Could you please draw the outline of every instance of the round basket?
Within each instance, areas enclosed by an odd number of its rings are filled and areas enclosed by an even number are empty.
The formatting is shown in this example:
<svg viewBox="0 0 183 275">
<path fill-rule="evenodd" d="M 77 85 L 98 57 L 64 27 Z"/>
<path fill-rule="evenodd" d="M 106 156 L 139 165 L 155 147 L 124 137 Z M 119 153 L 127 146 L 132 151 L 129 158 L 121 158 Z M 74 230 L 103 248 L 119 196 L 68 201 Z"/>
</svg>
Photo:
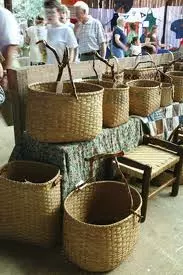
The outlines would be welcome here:
<svg viewBox="0 0 183 275">
<path fill-rule="evenodd" d="M 0 228 L 0 237 L 4 239 L 11 239 L 35 244 L 43 246 L 54 246 L 60 242 L 61 226 L 61 220 L 60 211 L 61 203 L 60 172 L 58 168 L 52 165 L 38 162 L 26 161 L 15 161 L 10 162 L 0 169 Z"/>
<path fill-rule="evenodd" d="M 115 181 L 101 181 L 87 184 L 81 189 L 73 191 L 66 199 L 64 203 L 64 246 L 65 252 L 69 259 L 83 269 L 93 272 L 104 272 L 109 271 L 120 265 L 121 261 L 125 260 L 131 253 L 135 245 L 139 235 L 139 217 L 138 217 L 130 212 L 130 199 L 127 193 L 125 184 Z M 131 193 L 133 200 L 134 209 L 139 215 L 141 209 L 142 201 L 140 195 L 134 188 L 130 187 Z"/>
<path fill-rule="evenodd" d="M 157 81 L 151 80 L 134 80 L 127 83 L 129 87 L 130 107 L 130 113 L 136 115 L 143 116 L 147 116 L 159 108 L 160 108 L 161 96 L 161 83 Z"/>
<path fill-rule="evenodd" d="M 183 71 L 172 71 L 174 72 L 169 72 L 166 74 L 172 78 L 172 81 L 174 85 L 174 101 L 178 102 L 182 102 L 183 100 Z"/>
<path fill-rule="evenodd" d="M 100 86 L 88 83 L 81 82 L 75 83 L 77 94 L 77 100 L 73 93 L 73 88 L 72 84 L 67 82 L 63 83 L 63 88 L 62 93 L 56 93 L 57 82 L 53 82 L 51 83 L 37 83 L 29 85 L 29 89 L 27 105 L 26 126 L 27 132 L 34 138 L 44 142 L 63 142 L 84 141 L 93 139 L 102 131 L 103 115 L 102 109 L 103 101 L 103 93 L 104 89 Z"/>
<path fill-rule="evenodd" d="M 170 83 L 162 83 L 161 90 L 161 101 L 160 106 L 163 107 L 167 106 L 173 103 L 174 93 L 174 85 L 173 85 Z"/>
<path fill-rule="evenodd" d="M 104 88 L 103 109 L 103 125 L 106 127 L 116 127 L 122 124 L 127 122 L 129 118 L 129 87 L 126 85 L 122 84 L 116 84 L 108 81 L 92 80 L 88 80 L 87 82 L 98 84 Z M 114 85 L 116 86 L 117 85 L 117 87 L 113 87 Z"/>
</svg>

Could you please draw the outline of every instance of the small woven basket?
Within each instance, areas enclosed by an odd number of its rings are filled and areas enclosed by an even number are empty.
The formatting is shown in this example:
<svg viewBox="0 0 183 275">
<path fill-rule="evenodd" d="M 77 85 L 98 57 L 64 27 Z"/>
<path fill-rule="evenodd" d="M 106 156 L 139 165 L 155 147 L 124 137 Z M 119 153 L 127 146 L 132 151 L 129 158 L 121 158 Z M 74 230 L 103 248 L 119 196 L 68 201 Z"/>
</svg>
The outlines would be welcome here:
<svg viewBox="0 0 183 275">
<path fill-rule="evenodd" d="M 163 107 L 167 106 L 173 103 L 174 93 L 174 85 L 173 85 L 170 83 L 162 83 L 161 90 L 161 101 L 160 106 Z"/>
<path fill-rule="evenodd" d="M 116 84 L 111 82 L 106 81 L 94 80 L 88 80 L 87 82 L 98 84 L 104 88 L 103 109 L 103 125 L 106 127 L 116 127 L 122 124 L 127 122 L 129 118 L 129 88 L 127 85 L 121 84 L 117 84 L 117 88 L 116 86 L 115 88 Z"/>
<path fill-rule="evenodd" d="M 63 83 L 63 89 L 62 93 L 56 93 L 57 82 L 52 83 L 37 83 L 29 85 L 29 90 L 27 104 L 26 127 L 28 133 L 34 138 L 44 142 L 63 142 L 84 141 L 93 139 L 102 131 L 103 115 L 102 109 L 103 101 L 103 88 L 100 86 L 88 83 L 81 82 L 75 83 L 78 100 L 73 94 L 73 88 L 71 83 Z"/>
<path fill-rule="evenodd" d="M 182 102 L 183 100 L 183 71 L 172 71 L 174 72 L 169 72 L 166 74 L 172 78 L 172 81 L 174 85 L 174 101 L 177 102 Z"/>
<path fill-rule="evenodd" d="M 61 226 L 60 208 L 61 204 L 60 176 L 60 172 L 57 167 L 43 163 L 28 161 L 15 161 L 7 164 L 0 169 L 0 238 L 17 240 L 43 246 L 54 246 L 60 242 Z"/>
<path fill-rule="evenodd" d="M 130 113 L 136 115 L 143 116 L 147 116 L 159 108 L 160 108 L 161 96 L 161 83 L 157 81 L 151 80 L 135 80 L 127 83 L 129 87 L 130 108 Z"/>
<path fill-rule="evenodd" d="M 109 66 L 106 66 L 106 72 L 102 74 L 102 79 L 103 81 L 107 81 L 116 82 L 118 84 L 123 84 L 124 78 L 124 73 L 121 69 L 120 71 L 119 64 L 119 62 L 117 58 L 113 56 L 114 61 L 115 59 L 117 70 L 114 74 L 114 80 L 112 74 L 110 70 Z"/>
</svg>

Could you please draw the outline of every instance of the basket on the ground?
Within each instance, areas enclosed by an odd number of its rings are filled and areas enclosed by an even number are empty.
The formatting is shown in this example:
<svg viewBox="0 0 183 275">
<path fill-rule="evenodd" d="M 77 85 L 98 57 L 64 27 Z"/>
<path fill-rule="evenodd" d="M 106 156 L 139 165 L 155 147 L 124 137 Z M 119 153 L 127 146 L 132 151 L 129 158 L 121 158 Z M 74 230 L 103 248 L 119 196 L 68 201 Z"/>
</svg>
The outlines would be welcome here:
<svg viewBox="0 0 183 275">
<path fill-rule="evenodd" d="M 87 80 L 87 82 L 98 84 L 104 88 L 103 109 L 103 125 L 106 127 L 116 127 L 122 124 L 127 122 L 129 118 L 129 88 L 127 85 L 123 84 L 118 84 L 117 87 L 112 87 L 116 84 L 115 83 L 107 81 L 93 80 Z"/>
<path fill-rule="evenodd" d="M 155 79 L 160 80 L 160 75 L 158 75 L 157 68 L 157 67 L 153 61 L 142 61 L 138 63 L 132 68 L 124 69 L 124 81 L 125 83 L 131 80 L 144 79 L 151 80 Z M 139 67 L 138 69 L 138 66 L 142 64 L 146 64 L 149 63 L 154 66 L 143 67 Z M 163 67 L 161 65 L 158 69 L 163 71 Z"/>
<path fill-rule="evenodd" d="M 167 106 L 173 103 L 174 93 L 174 85 L 170 83 L 162 83 L 161 90 L 161 101 L 160 106 L 163 107 Z"/>
<path fill-rule="evenodd" d="M 43 246 L 53 246 L 60 242 L 60 234 L 61 222 L 60 211 L 61 201 L 60 178 L 60 172 L 58 168 L 52 165 L 38 162 L 26 161 L 14 161 L 7 164 L 0 169 L 0 238 L 24 241 Z"/>
<path fill-rule="evenodd" d="M 100 181 L 87 184 L 69 194 L 64 203 L 64 248 L 69 260 L 76 264 L 81 268 L 93 272 L 103 272 L 111 270 L 118 266 L 120 263 L 130 255 L 138 238 L 139 232 L 139 217 L 135 215 L 130 211 L 131 207 L 131 199 L 133 200 L 133 208 L 136 213 L 140 215 L 141 206 L 142 202 L 140 194 L 133 188 L 125 185 L 126 184 L 116 181 Z M 131 190 L 131 198 L 129 194 Z"/>
<path fill-rule="evenodd" d="M 94 139 L 102 130 L 102 120 L 103 88 L 100 86 L 83 82 L 79 83 L 75 83 L 76 88 L 77 98 L 73 95 L 73 87 L 71 83 L 63 83 L 63 89 L 62 93 L 56 93 L 57 82 L 53 82 L 51 83 L 37 83 L 29 85 L 29 90 L 27 102 L 26 128 L 28 133 L 34 138 L 44 142 L 63 142 L 84 141 Z"/>
<path fill-rule="evenodd" d="M 160 108 L 161 94 L 161 83 L 157 81 L 151 80 L 134 80 L 127 83 L 128 87 L 129 85 L 129 90 L 130 114 L 132 114 L 142 116 L 147 116 L 153 112 Z"/>
<path fill-rule="evenodd" d="M 174 85 L 174 101 L 177 102 L 182 102 L 183 100 L 183 71 L 171 71 L 173 72 L 169 72 L 166 74 L 172 78 L 172 81 Z"/>
<path fill-rule="evenodd" d="M 114 74 L 114 80 L 112 74 L 110 70 L 109 66 L 106 66 L 106 70 L 105 73 L 102 74 L 102 79 L 103 81 L 107 81 L 116 82 L 116 84 L 123 84 L 124 77 L 124 73 L 122 69 L 121 71 L 119 67 L 119 62 L 117 58 L 115 57 L 112 58 L 114 59 L 116 64 L 117 70 Z"/>
</svg>

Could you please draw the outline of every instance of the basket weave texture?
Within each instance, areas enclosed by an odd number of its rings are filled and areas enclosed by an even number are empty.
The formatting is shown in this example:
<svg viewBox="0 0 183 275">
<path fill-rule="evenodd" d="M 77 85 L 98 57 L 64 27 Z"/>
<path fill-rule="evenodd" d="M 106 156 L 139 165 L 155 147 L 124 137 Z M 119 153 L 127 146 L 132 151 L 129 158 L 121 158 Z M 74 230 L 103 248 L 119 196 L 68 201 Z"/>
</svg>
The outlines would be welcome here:
<svg viewBox="0 0 183 275">
<path fill-rule="evenodd" d="M 134 80 L 127 83 L 128 86 L 129 84 L 130 109 L 130 113 L 136 115 L 143 116 L 147 116 L 159 108 L 160 108 L 161 94 L 160 82 L 151 80 Z"/>
<path fill-rule="evenodd" d="M 174 101 L 178 102 L 182 102 L 183 100 L 183 71 L 174 71 L 172 72 L 168 72 L 167 75 L 171 77 L 173 81 L 174 87 Z"/>
<path fill-rule="evenodd" d="M 29 90 L 27 107 L 26 128 L 29 134 L 40 141 L 49 142 L 62 142 L 83 141 L 90 140 L 96 137 L 102 130 L 103 114 L 102 116 L 103 94 L 103 88 L 100 86 L 87 83 L 75 83 L 78 99 L 78 101 L 72 94 L 72 84 L 65 82 L 63 86 L 63 93 L 56 93 L 56 82 L 52 83 L 39 83 L 30 85 Z"/>
<path fill-rule="evenodd" d="M 160 80 L 161 77 L 158 75 L 157 74 L 157 69 L 154 67 L 145 67 L 140 68 L 140 67 L 137 69 L 132 68 L 126 69 L 124 71 L 124 81 L 125 83 L 129 81 L 130 80 L 136 80 L 138 79 L 143 80 L 145 79 L 150 80 L 155 79 Z M 162 71 L 163 71 L 163 66 L 159 66 L 158 69 Z"/>
<path fill-rule="evenodd" d="M 72 192 L 66 199 L 64 205 L 64 249 L 69 259 L 83 269 L 93 272 L 103 272 L 111 270 L 118 266 L 120 263 L 130 255 L 139 236 L 139 218 L 130 213 L 130 200 L 127 194 L 125 185 L 123 183 L 112 181 L 101 182 L 95 182 L 88 184 L 81 190 Z M 134 203 L 134 209 L 139 215 L 142 202 L 139 194 L 135 189 L 130 187 Z"/>
<path fill-rule="evenodd" d="M 60 172 L 57 167 L 47 164 L 37 162 L 25 161 L 15 161 L 9 163 L 0 169 L 0 238 L 18 240 L 27 242 L 43 246 L 54 246 L 60 240 L 60 226 L 61 222 L 60 217 L 61 193 L 60 188 Z"/>
<path fill-rule="evenodd" d="M 106 81 L 100 81 L 94 80 L 96 81 L 89 80 L 90 83 L 94 83 L 99 85 L 103 87 L 104 88 L 103 109 L 103 125 L 106 127 L 116 127 L 122 124 L 127 122 L 129 118 L 129 88 L 127 85 L 121 84 L 117 84 L 117 87 L 113 87 L 114 83 Z"/>
<path fill-rule="evenodd" d="M 162 107 L 167 106 L 173 103 L 174 93 L 174 85 L 173 85 L 170 83 L 162 83 L 161 90 L 161 101 L 160 106 Z"/>
<path fill-rule="evenodd" d="M 125 72 L 121 71 L 118 73 L 116 72 L 114 77 L 115 77 L 116 82 L 119 84 L 123 84 L 124 78 L 124 73 Z M 102 80 L 105 81 L 109 81 L 113 82 L 112 75 L 111 73 L 106 71 L 103 75 L 102 73 Z"/>
<path fill-rule="evenodd" d="M 183 71 L 183 61 L 178 61 L 180 62 L 175 62 L 174 69 L 175 67 L 175 71 Z"/>
</svg>

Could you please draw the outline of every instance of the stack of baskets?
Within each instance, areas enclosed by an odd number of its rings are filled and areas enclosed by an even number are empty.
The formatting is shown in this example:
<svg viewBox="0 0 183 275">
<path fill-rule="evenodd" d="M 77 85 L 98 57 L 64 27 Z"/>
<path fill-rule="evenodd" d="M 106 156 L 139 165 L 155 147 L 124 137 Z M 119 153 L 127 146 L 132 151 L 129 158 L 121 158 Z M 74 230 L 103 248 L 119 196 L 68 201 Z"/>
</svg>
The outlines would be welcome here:
<svg viewBox="0 0 183 275">
<path fill-rule="evenodd" d="M 37 245 L 46 246 L 54 246 L 60 242 L 61 226 L 61 220 L 60 211 L 61 203 L 60 172 L 57 167 L 47 164 L 38 162 L 26 161 L 15 161 L 9 163 L 0 169 L 0 238 L 18 240 L 32 243 Z"/>
</svg>

